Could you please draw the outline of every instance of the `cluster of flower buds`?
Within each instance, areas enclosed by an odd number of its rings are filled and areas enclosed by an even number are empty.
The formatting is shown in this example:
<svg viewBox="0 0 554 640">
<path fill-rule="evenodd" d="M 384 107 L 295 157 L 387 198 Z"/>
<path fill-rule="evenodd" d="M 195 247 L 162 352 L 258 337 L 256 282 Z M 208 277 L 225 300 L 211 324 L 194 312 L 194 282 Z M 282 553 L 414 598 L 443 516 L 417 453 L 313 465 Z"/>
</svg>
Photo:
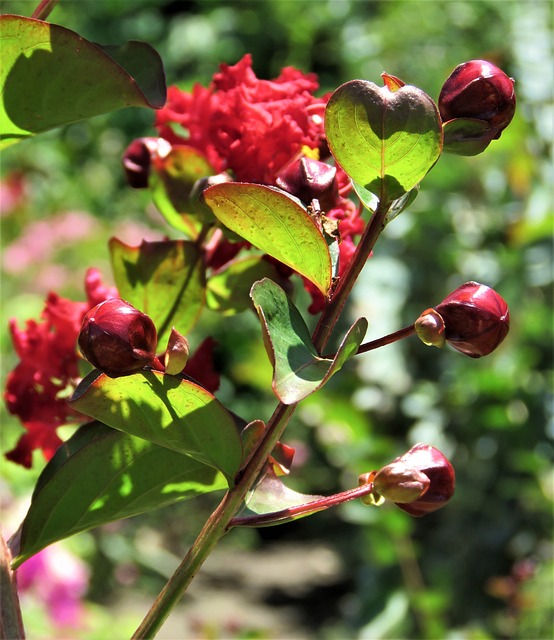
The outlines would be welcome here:
<svg viewBox="0 0 554 640">
<path fill-rule="evenodd" d="M 509 309 L 503 298 L 494 290 L 487 286 L 474 282 L 467 282 L 459 287 L 449 295 L 438 305 L 423 312 L 413 325 L 420 339 L 427 345 L 441 347 L 446 343 L 462 353 L 471 357 L 476 358 L 490 354 L 505 338 L 509 330 Z"/>
<path fill-rule="evenodd" d="M 128 303 L 118 298 L 111 298 L 92 308 L 84 318 L 78 340 L 79 345 L 85 357 L 92 365 L 113 378 L 136 373 L 156 360 L 157 332 L 153 321 L 146 315 Z"/>
<path fill-rule="evenodd" d="M 444 84 L 440 93 L 438 103 L 439 111 L 444 124 L 444 150 L 461 155 L 475 155 L 482 152 L 493 139 L 498 139 L 513 117 L 516 106 L 516 98 L 514 90 L 514 80 L 492 63 L 481 60 L 472 60 L 457 66 Z"/>
<path fill-rule="evenodd" d="M 373 492 L 361 500 L 368 504 L 379 504 L 385 499 L 390 500 L 403 510 L 412 515 L 418 517 L 425 515 L 443 507 L 453 496 L 455 488 L 455 472 L 450 462 L 439 450 L 432 446 L 423 444 L 416 444 L 407 452 L 379 470 L 361 475 L 359 481 L 360 485 L 373 484 Z"/>
</svg>

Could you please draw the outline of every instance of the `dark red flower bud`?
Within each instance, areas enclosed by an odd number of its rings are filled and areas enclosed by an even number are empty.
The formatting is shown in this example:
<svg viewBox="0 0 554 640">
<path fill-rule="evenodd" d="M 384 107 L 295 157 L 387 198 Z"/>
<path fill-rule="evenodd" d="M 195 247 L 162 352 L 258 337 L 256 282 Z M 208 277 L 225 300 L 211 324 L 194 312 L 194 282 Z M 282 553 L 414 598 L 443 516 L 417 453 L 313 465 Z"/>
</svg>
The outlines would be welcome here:
<svg viewBox="0 0 554 640">
<path fill-rule="evenodd" d="M 78 340 L 80 348 L 88 361 L 95 367 L 114 378 L 131 374 L 140 371 L 156 358 L 157 334 L 153 321 L 148 316 L 120 299 L 113 298 L 105 301 L 92 308 L 84 318 Z"/>
<path fill-rule="evenodd" d="M 440 114 L 444 124 L 445 150 L 466 155 L 472 155 L 482 152 L 492 139 L 497 139 L 513 118 L 516 106 L 516 98 L 514 90 L 514 80 L 493 64 L 482 60 L 472 60 L 456 67 L 444 84 L 440 93 L 438 103 Z"/>
<path fill-rule="evenodd" d="M 153 158 L 159 153 L 161 149 L 168 153 L 171 148 L 168 142 L 160 138 L 150 137 L 143 137 L 135 140 L 126 148 L 122 160 L 128 184 L 133 188 L 140 189 L 147 188 L 148 184 L 151 166 Z"/>
<path fill-rule="evenodd" d="M 428 477 L 418 469 L 414 467 L 408 466 L 401 460 L 397 460 L 382 468 L 376 473 L 373 481 L 375 491 L 385 498 L 391 500 L 396 503 L 412 503 L 424 494 L 428 489 L 430 485 L 430 481 Z"/>
<path fill-rule="evenodd" d="M 396 469 L 404 467 L 408 470 L 415 470 L 424 476 L 428 478 L 429 482 L 427 487 L 419 497 L 410 503 L 394 501 L 398 507 L 412 515 L 418 517 L 428 514 L 444 506 L 453 496 L 455 488 L 455 472 L 450 462 L 439 450 L 434 447 L 420 443 L 411 448 L 408 452 L 383 469 L 384 472 L 394 464 Z M 381 471 L 375 476 L 376 481 Z"/>
<path fill-rule="evenodd" d="M 444 332 L 446 340 L 450 345 L 459 351 L 471 357 L 477 358 L 491 353 L 505 338 L 509 330 L 509 310 L 507 304 L 499 294 L 488 286 L 473 282 L 468 282 L 459 287 L 448 296 L 438 305 L 433 308 L 442 318 L 444 322 Z"/>
<path fill-rule="evenodd" d="M 309 205 L 313 199 L 318 199 L 322 211 L 327 211 L 335 206 L 339 198 L 338 186 L 336 180 L 336 167 L 307 157 L 303 157 L 286 166 L 279 174 L 276 179 L 276 185 Z"/>
</svg>

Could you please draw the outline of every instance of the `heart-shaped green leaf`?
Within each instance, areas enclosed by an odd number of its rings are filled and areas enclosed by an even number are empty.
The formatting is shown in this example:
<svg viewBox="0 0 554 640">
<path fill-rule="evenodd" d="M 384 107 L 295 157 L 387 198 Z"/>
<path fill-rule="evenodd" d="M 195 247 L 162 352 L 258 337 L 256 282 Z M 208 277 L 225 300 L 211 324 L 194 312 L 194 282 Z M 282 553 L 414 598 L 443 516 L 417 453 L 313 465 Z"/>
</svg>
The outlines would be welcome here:
<svg viewBox="0 0 554 640">
<path fill-rule="evenodd" d="M 206 493 L 227 488 L 225 477 L 212 467 L 146 440 L 128 435 L 99 423 L 90 423 L 80 428 L 56 453 L 41 474 L 34 492 L 30 508 L 22 525 L 18 554 L 14 563 L 18 565 L 51 543 L 97 526 L 145 512 Z"/>
<path fill-rule="evenodd" d="M 285 404 L 292 404 L 298 402 L 319 389 L 343 366 L 345 362 L 357 352 L 367 329 L 367 320 L 363 318 L 358 319 L 346 335 L 333 358 L 323 358 L 318 355 L 312 343 L 309 331 L 301 315 L 282 289 L 271 280 L 265 279 L 254 284 L 252 288 L 251 296 L 261 321 L 265 344 L 268 355 L 274 367 L 273 389 L 278 398 Z"/>
<path fill-rule="evenodd" d="M 243 259 L 233 261 L 220 271 L 209 278 L 206 294 L 206 299 L 208 307 L 221 313 L 225 316 L 230 316 L 251 308 L 250 291 L 254 282 L 266 277 L 276 280 L 279 276 L 275 267 L 261 256 L 254 256 Z"/>
<path fill-rule="evenodd" d="M 56 127 L 129 106 L 160 108 L 165 103 L 166 89 L 162 62 L 158 55 L 148 44 L 130 41 L 121 47 L 100 47 L 84 39 L 74 32 L 60 26 L 38 20 L 12 15 L 2 15 L 0 19 L 0 38 L 2 42 L 2 66 L 0 72 L 1 98 L 0 109 L 0 147 Z"/>
<path fill-rule="evenodd" d="M 214 396 L 203 388 L 187 380 L 157 372 L 143 372 L 113 379 L 94 370 L 78 386 L 70 402 L 76 410 L 114 428 L 189 456 L 222 472 L 231 484 L 241 462 L 242 450 L 239 435 L 232 416 Z"/>
<path fill-rule="evenodd" d="M 215 185 L 204 191 L 204 198 L 216 217 L 227 227 L 262 251 L 282 262 L 310 280 L 325 295 L 330 290 L 332 269 L 330 254 L 325 239 L 306 209 L 297 201 L 284 192 L 271 187 L 256 184 L 235 182 Z"/>
<path fill-rule="evenodd" d="M 184 335 L 193 328 L 202 310 L 205 298 L 205 270 L 201 255 L 194 243 L 180 240 L 172 240 L 156 242 L 144 242 L 138 247 L 131 247 L 113 237 L 110 241 L 111 257 L 115 281 L 121 298 L 130 303 L 151 317 L 157 329 L 160 351 L 165 348 L 172 326 Z"/>
<path fill-rule="evenodd" d="M 353 80 L 342 85 L 333 93 L 326 107 L 325 120 L 325 129 L 329 146 L 335 158 L 352 179 L 377 196 L 381 202 L 390 203 L 415 187 L 432 167 L 440 156 L 442 145 L 442 126 L 437 107 L 429 96 L 414 86 L 406 85 L 394 91 L 363 80 Z"/>
</svg>

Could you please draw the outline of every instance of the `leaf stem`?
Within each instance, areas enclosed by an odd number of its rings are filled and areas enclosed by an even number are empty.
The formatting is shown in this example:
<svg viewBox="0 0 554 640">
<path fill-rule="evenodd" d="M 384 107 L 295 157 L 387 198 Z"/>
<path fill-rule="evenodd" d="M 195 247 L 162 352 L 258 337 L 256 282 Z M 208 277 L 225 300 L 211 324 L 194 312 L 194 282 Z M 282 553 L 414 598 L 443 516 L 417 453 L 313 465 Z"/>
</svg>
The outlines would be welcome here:
<svg viewBox="0 0 554 640">
<path fill-rule="evenodd" d="M 283 523 L 291 520 L 296 517 L 309 515 L 369 494 L 373 491 L 373 483 L 368 483 L 361 486 L 305 503 L 273 512 L 248 516 L 239 516 L 232 519 L 230 523 L 231 527 L 245 526 L 252 527 L 265 526 Z"/>
<path fill-rule="evenodd" d="M 414 325 L 410 325 L 401 329 L 376 339 L 362 344 L 357 350 L 356 355 L 358 355 L 382 347 L 408 337 L 416 333 Z M 332 359 L 336 357 L 336 353 L 332 354 L 327 354 L 321 357 L 328 359 Z"/>
<path fill-rule="evenodd" d="M 39 20 L 45 20 L 54 8 L 58 1 L 59 0 L 42 0 L 33 12 L 31 18 Z"/>
<path fill-rule="evenodd" d="M 380 201 L 364 232 L 353 257 L 346 271 L 333 292 L 329 302 L 322 314 L 316 327 L 312 339 L 314 345 L 319 354 L 324 349 L 343 309 L 348 297 L 372 250 L 381 232 L 385 226 L 386 217 L 390 207 L 390 203 L 384 203 Z"/>
</svg>

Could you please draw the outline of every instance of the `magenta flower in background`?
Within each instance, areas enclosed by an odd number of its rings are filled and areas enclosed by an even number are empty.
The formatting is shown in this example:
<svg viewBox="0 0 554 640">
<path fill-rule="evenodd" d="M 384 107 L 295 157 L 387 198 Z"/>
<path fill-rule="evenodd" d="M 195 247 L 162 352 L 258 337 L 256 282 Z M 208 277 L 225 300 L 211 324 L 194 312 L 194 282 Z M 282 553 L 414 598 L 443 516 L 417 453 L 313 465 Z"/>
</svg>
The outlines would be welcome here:
<svg viewBox="0 0 554 640">
<path fill-rule="evenodd" d="M 53 625 L 60 629 L 81 629 L 85 623 L 85 608 L 81 600 L 87 591 L 89 580 L 89 574 L 87 566 L 75 556 L 59 545 L 54 544 L 44 549 L 24 562 L 16 571 L 18 589 L 24 600 L 26 594 L 31 594 L 40 601 L 50 618 Z"/>
</svg>

